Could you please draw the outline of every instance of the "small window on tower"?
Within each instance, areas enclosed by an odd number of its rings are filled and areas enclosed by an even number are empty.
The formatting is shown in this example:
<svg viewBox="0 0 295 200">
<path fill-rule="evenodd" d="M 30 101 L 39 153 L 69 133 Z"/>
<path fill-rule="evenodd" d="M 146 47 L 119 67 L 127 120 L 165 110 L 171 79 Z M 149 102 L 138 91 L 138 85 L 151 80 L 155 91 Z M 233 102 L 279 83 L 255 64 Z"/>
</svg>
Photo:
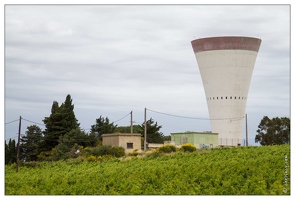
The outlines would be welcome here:
<svg viewBox="0 0 295 200">
<path fill-rule="evenodd" d="M 214 96 L 213 99 L 214 101 Z"/>
<path fill-rule="evenodd" d="M 236 97 L 235 98 L 236 100 Z"/>
<path fill-rule="evenodd" d="M 232 99 L 232 97 L 229 98 Z"/>
<path fill-rule="evenodd" d="M 217 98 L 218 100 L 218 97 Z"/>
<path fill-rule="evenodd" d="M 223 99 L 223 97 L 220 98 Z"/>
<path fill-rule="evenodd" d="M 226 98 L 227 100 L 227 97 Z"/>
<path fill-rule="evenodd" d="M 211 96 L 210 99 L 211 101 Z"/>
<path fill-rule="evenodd" d="M 240 97 L 239 98 L 240 100 Z"/>
</svg>

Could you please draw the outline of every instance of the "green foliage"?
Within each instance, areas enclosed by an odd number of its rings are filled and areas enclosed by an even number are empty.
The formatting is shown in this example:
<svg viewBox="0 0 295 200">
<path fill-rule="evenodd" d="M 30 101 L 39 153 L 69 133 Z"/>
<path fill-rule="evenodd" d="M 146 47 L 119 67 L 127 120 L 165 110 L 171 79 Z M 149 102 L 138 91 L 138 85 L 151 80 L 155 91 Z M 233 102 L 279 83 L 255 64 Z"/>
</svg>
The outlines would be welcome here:
<svg viewBox="0 0 295 200">
<path fill-rule="evenodd" d="M 109 155 L 116 157 L 121 157 L 125 155 L 125 149 L 123 147 L 111 146 L 98 146 L 100 147 L 95 147 L 90 150 L 90 155 L 96 156 L 100 156 Z"/>
<path fill-rule="evenodd" d="M 98 140 L 102 140 L 102 134 L 114 133 L 117 126 L 118 125 L 114 125 L 113 121 L 111 124 L 107 116 L 105 119 L 104 117 L 100 116 L 100 117 L 96 119 L 96 124 L 92 125 L 91 128 L 91 132 L 92 134 L 96 134 Z"/>
<path fill-rule="evenodd" d="M 114 132 L 117 133 L 131 133 L 131 127 L 129 126 L 119 126 L 117 127 L 116 127 Z M 133 125 L 133 133 L 141 133 L 142 131 L 142 129 L 140 125 Z"/>
<path fill-rule="evenodd" d="M 157 149 L 156 150 L 146 155 L 148 156 L 145 157 L 150 158 L 155 158 L 160 157 L 165 155 L 165 153 L 161 152 Z"/>
<path fill-rule="evenodd" d="M 83 151 L 83 146 L 79 146 L 78 144 L 74 144 L 72 147 L 68 147 L 67 145 L 63 143 L 59 143 L 56 147 L 51 149 L 51 151 L 46 151 L 41 152 L 38 156 L 38 160 L 41 161 L 54 161 L 63 160 L 71 158 L 76 158 L 78 157 L 80 153 L 79 152 Z"/>
<path fill-rule="evenodd" d="M 138 156 L 139 155 L 138 150 L 139 149 L 134 149 L 133 152 L 131 152 L 127 155 L 132 156 Z"/>
<path fill-rule="evenodd" d="M 261 145 L 270 145 L 285 144 L 289 144 L 290 142 L 290 119 L 286 117 L 282 117 L 282 118 L 277 117 L 270 119 L 266 116 L 264 116 L 260 123 L 258 127 L 257 133 L 258 133 L 255 138 L 256 143 L 260 142 Z"/>
<path fill-rule="evenodd" d="M 163 136 L 163 140 L 166 141 L 171 141 L 171 135 L 167 136 Z"/>
<path fill-rule="evenodd" d="M 186 144 L 182 144 L 180 150 L 186 152 L 193 152 L 197 150 L 195 146 L 193 144 L 187 143 Z"/>
<path fill-rule="evenodd" d="M 163 126 L 159 126 L 151 117 L 150 119 L 146 121 L 147 127 L 147 143 L 164 143 L 164 136 L 162 132 L 160 132 L 160 130 L 162 127 Z M 144 122 L 141 126 L 141 131 L 142 137 L 144 137 L 144 133 L 145 125 Z M 143 144 L 142 145 L 143 147 Z"/>
<path fill-rule="evenodd" d="M 42 137 L 42 129 L 35 125 L 30 125 L 32 126 L 28 126 L 25 135 L 22 136 L 20 140 L 21 146 L 20 144 L 21 159 L 29 162 L 30 161 L 35 161 L 38 159 L 38 155 L 39 155 L 41 151 Z"/>
<path fill-rule="evenodd" d="M 156 150 L 159 152 L 163 153 L 167 153 L 176 152 L 176 147 L 173 145 L 164 145 L 160 147 Z"/>
<path fill-rule="evenodd" d="M 77 144 L 84 147 L 89 146 L 95 146 L 97 139 L 95 135 L 93 134 L 88 134 L 78 128 L 77 129 L 73 129 L 65 134 L 64 136 L 60 136 L 59 142 L 64 144 L 70 148 L 71 147 L 75 145 L 73 144 Z"/>
<path fill-rule="evenodd" d="M 123 161 L 109 157 L 95 156 L 88 158 L 88 162 L 82 162 L 81 159 L 76 162 L 72 160 L 52 162 L 45 162 L 33 167 L 20 166 L 18 174 L 15 171 L 15 165 L 5 166 L 5 195 L 290 195 L 290 145 L 275 145 L 273 146 L 247 147 L 231 148 L 209 150 L 205 153 L 200 153 L 196 152 L 190 153 L 180 153 L 151 157 L 146 157 Z M 96 162 L 101 160 L 105 160 L 102 162 Z"/>
<path fill-rule="evenodd" d="M 55 147 L 58 143 L 59 137 L 64 135 L 72 130 L 76 130 L 79 126 L 78 120 L 76 118 L 74 112 L 74 105 L 72 105 L 72 100 L 70 95 L 68 94 L 64 103 L 60 106 L 59 107 L 58 102 L 54 101 L 52 106 L 51 113 L 49 117 L 45 117 L 43 121 L 46 127 L 45 131 L 44 132 L 44 142 L 42 146 L 42 151 L 48 151 Z"/>
<path fill-rule="evenodd" d="M 16 162 L 16 155 L 17 149 L 15 140 L 12 140 L 10 139 L 7 145 L 5 140 L 5 165 L 11 164 Z"/>
<path fill-rule="evenodd" d="M 64 127 L 64 133 L 63 135 L 68 132 L 75 129 L 79 128 L 80 123 L 79 125 L 78 121 L 75 116 L 74 111 L 74 105 L 72 104 L 72 100 L 70 94 L 67 94 L 65 102 L 61 105 L 62 121 L 62 127 Z"/>
</svg>

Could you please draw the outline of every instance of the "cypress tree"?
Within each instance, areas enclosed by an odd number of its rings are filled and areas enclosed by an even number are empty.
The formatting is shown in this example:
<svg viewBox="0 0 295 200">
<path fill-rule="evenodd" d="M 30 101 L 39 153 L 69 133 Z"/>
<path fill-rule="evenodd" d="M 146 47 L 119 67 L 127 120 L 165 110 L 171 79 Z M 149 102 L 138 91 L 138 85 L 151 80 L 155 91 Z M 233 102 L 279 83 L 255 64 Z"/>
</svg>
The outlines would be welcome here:
<svg viewBox="0 0 295 200">
<path fill-rule="evenodd" d="M 62 120 L 62 125 L 65 129 L 64 128 L 64 133 L 63 135 L 68 132 L 74 129 L 75 131 L 78 127 L 79 128 L 80 123 L 79 125 L 78 121 L 75 116 L 74 111 L 74 105 L 72 105 L 72 100 L 70 95 L 68 94 L 65 101 L 61 106 Z"/>
<path fill-rule="evenodd" d="M 74 111 L 74 105 L 72 105 L 72 100 L 70 95 L 68 94 L 64 103 L 63 102 L 61 106 L 58 106 L 58 102 L 54 101 L 52 107 L 50 116 L 45 118 L 43 121 L 46 127 L 45 131 L 44 132 L 44 137 L 43 150 L 47 150 L 48 151 L 55 147 L 58 143 L 60 136 L 64 136 L 67 132 L 71 131 L 71 130 L 79 128 L 80 123 L 79 125 L 78 121 L 75 116 Z"/>
<path fill-rule="evenodd" d="M 11 140 L 11 138 L 8 143 L 7 145 L 5 140 L 5 164 L 11 164 L 16 162 L 16 145 L 15 140 Z"/>
</svg>

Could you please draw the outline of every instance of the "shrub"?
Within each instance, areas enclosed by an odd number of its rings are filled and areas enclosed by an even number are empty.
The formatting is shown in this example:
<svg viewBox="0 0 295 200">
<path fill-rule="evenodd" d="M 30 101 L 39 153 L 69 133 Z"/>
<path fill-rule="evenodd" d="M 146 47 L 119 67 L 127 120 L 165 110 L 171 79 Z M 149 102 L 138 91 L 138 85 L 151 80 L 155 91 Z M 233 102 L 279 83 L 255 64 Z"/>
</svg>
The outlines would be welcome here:
<svg viewBox="0 0 295 200">
<path fill-rule="evenodd" d="M 98 147 L 92 148 L 90 154 L 94 156 L 99 156 L 110 155 L 116 157 L 121 157 L 125 155 L 125 149 L 123 147 L 111 146 L 102 146 Z"/>
<path fill-rule="evenodd" d="M 140 153 L 138 153 L 138 149 L 134 149 L 132 153 L 131 151 L 128 155 L 131 156 L 136 156 Z"/>
<path fill-rule="evenodd" d="M 95 162 L 96 161 L 96 157 L 92 155 L 88 157 L 87 156 L 86 161 L 91 162 Z"/>
<path fill-rule="evenodd" d="M 80 160 L 82 159 L 72 158 L 70 158 L 65 161 L 65 162 L 70 165 L 74 165 L 79 164 L 84 161 Z"/>
<path fill-rule="evenodd" d="M 181 151 L 188 152 L 192 152 L 196 151 L 196 147 L 192 144 L 188 143 L 184 144 L 183 144 L 180 149 Z"/>
<path fill-rule="evenodd" d="M 31 161 L 29 162 L 20 162 L 20 165 L 18 166 L 23 166 L 29 168 L 34 168 L 40 166 L 40 162 Z"/>
<path fill-rule="evenodd" d="M 79 155 L 78 158 L 75 159 L 82 161 L 80 162 L 84 162 L 86 160 L 86 156 L 83 156 Z"/>
<path fill-rule="evenodd" d="M 125 149 L 122 147 L 113 146 L 111 147 L 110 147 L 108 152 L 107 155 L 111 155 L 118 158 L 119 157 L 121 157 L 125 155 Z"/>
<path fill-rule="evenodd" d="M 173 145 L 166 145 L 159 147 L 157 150 L 162 153 L 167 153 L 176 152 L 176 147 Z"/>
<path fill-rule="evenodd" d="M 146 155 L 147 158 L 155 158 L 160 157 L 164 155 L 164 153 L 159 151 L 159 149 L 158 149 L 154 151 L 153 152 Z"/>
</svg>

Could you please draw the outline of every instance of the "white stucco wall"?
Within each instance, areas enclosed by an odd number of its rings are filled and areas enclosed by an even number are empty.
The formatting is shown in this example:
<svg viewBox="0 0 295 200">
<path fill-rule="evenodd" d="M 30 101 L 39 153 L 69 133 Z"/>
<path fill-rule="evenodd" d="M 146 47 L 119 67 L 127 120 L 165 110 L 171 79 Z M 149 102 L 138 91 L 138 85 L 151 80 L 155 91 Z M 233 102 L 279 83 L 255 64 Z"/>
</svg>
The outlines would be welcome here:
<svg viewBox="0 0 295 200">
<path fill-rule="evenodd" d="M 242 135 L 244 122 L 244 117 L 250 82 L 257 55 L 257 51 L 243 50 L 212 50 L 208 51 L 203 51 L 195 54 L 198 63 L 204 87 L 210 118 L 211 127 L 213 132 L 219 133 L 219 138 L 242 139 Z"/>
</svg>

